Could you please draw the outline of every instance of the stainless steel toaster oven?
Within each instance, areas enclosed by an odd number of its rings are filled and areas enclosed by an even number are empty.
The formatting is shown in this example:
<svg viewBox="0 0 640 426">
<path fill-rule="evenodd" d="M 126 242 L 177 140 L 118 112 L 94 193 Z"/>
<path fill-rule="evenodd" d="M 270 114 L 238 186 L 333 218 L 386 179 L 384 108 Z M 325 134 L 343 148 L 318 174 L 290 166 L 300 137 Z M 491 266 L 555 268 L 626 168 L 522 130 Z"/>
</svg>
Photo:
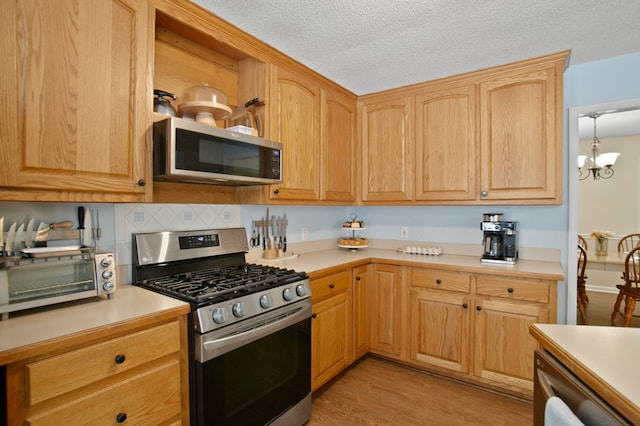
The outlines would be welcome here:
<svg viewBox="0 0 640 426">
<path fill-rule="evenodd" d="M 117 288 L 114 256 L 110 253 L 95 253 L 93 248 L 76 247 L 32 249 L 20 257 L 0 257 L 0 316 L 2 320 L 7 319 L 12 312 L 85 298 L 105 295 L 110 299 Z"/>
</svg>

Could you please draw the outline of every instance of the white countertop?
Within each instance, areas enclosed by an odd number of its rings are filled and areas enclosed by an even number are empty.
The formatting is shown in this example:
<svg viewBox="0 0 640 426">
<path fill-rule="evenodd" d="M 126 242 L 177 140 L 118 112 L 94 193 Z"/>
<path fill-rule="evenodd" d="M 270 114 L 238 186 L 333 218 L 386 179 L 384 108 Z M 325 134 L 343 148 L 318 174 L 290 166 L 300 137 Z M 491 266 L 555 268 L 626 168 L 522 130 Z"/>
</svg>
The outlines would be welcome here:
<svg viewBox="0 0 640 426">
<path fill-rule="evenodd" d="M 337 248 L 306 253 L 302 253 L 296 258 L 285 260 L 274 260 L 256 259 L 257 262 L 306 272 L 310 274 L 341 265 L 348 266 L 353 263 L 364 263 L 370 260 L 381 263 L 386 261 L 413 266 L 427 266 L 445 269 L 454 269 L 463 268 L 469 272 L 516 276 L 527 278 L 549 279 L 559 281 L 564 279 L 560 262 L 529 260 L 521 259 L 514 265 L 482 263 L 478 256 L 451 254 L 444 253 L 438 256 L 415 254 L 407 254 L 391 249 L 368 248 L 354 251 Z"/>
<path fill-rule="evenodd" d="M 182 308 L 188 313 L 189 304 L 132 285 L 120 285 L 112 300 L 96 297 L 35 310 L 34 312 L 12 314 L 8 320 L 0 321 L 0 360 L 15 357 L 16 352 L 23 348 L 57 338 L 87 331 L 94 328 L 107 326 L 147 315 L 154 315 L 163 311 Z M 255 259 L 253 261 L 305 272 L 312 274 L 339 267 L 349 267 L 370 262 L 391 262 L 397 264 L 412 266 L 427 266 L 452 270 L 464 270 L 468 272 L 497 274 L 525 278 L 548 279 L 554 281 L 563 280 L 560 262 L 546 261 L 520 260 L 516 265 L 501 265 L 481 263 L 478 256 L 445 253 L 439 256 L 407 254 L 390 249 L 372 248 L 355 251 L 336 248 L 305 252 L 292 259 L 271 261 Z"/>
<path fill-rule="evenodd" d="M 640 421 L 640 371 L 637 367 L 640 359 L 640 329 L 636 328 L 596 326 L 547 324 L 534 324 L 531 331 L 543 348 L 547 349 L 606 400 L 617 408 L 631 420 L 636 422 Z"/>
<path fill-rule="evenodd" d="M 8 319 L 0 322 L 0 360 L 10 352 L 35 344 L 80 332 L 85 332 L 94 328 L 101 327 L 149 315 L 156 315 L 163 311 L 184 308 L 186 314 L 190 309 L 188 303 L 134 286 L 128 285 L 123 285 L 118 287 L 113 299 L 95 297 L 34 310 L 34 313 L 16 313 Z"/>
</svg>

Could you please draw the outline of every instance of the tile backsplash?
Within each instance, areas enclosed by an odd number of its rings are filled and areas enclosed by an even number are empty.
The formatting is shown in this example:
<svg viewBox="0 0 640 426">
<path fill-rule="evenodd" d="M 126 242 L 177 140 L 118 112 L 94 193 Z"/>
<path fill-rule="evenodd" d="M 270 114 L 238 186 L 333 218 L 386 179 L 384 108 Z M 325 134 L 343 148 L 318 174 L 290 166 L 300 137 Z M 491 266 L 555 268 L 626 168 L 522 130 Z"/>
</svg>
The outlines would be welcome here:
<svg viewBox="0 0 640 426">
<path fill-rule="evenodd" d="M 132 234 L 137 233 L 165 231 L 190 230 L 213 228 L 225 228 L 241 226 L 241 207 L 237 205 L 165 204 L 115 204 L 115 255 L 118 263 L 121 267 L 119 271 L 119 282 L 131 282 Z M 122 277 L 125 266 L 127 275 Z"/>
</svg>

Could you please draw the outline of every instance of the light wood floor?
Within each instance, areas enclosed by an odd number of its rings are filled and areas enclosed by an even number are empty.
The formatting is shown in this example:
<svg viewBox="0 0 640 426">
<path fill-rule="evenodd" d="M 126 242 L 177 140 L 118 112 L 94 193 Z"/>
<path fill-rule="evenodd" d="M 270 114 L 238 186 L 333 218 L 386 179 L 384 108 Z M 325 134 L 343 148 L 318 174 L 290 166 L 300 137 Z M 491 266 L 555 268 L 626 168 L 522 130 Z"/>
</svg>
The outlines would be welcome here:
<svg viewBox="0 0 640 426">
<path fill-rule="evenodd" d="M 617 295 L 618 294 L 599 292 L 587 291 L 589 301 L 586 310 L 587 321 L 588 325 L 603 326 L 624 326 L 624 317 L 619 313 L 612 322 L 610 318 Z M 630 327 L 640 327 L 640 316 L 637 316 L 640 311 L 640 302 L 636 307 L 636 314 L 632 319 Z M 579 312 L 576 317 L 579 325 L 581 320 Z M 624 310 L 624 300 L 621 306 L 621 310 Z"/>
<path fill-rule="evenodd" d="M 368 355 L 313 395 L 313 415 L 307 426 L 386 425 L 400 426 L 411 425 L 529 425 L 533 423 L 532 404 L 500 395 L 403 367 Z"/>
</svg>

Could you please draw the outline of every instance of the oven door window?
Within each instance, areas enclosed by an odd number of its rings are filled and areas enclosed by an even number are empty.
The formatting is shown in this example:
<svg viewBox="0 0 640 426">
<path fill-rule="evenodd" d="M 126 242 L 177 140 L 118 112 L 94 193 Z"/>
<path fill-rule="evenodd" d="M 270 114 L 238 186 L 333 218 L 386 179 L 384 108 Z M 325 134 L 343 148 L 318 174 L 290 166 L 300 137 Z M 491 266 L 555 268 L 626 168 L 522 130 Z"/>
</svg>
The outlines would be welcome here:
<svg viewBox="0 0 640 426">
<path fill-rule="evenodd" d="M 310 393 L 311 385 L 311 320 L 309 318 L 203 363 L 196 362 L 197 421 L 199 425 L 263 425 L 271 421 Z"/>
</svg>

